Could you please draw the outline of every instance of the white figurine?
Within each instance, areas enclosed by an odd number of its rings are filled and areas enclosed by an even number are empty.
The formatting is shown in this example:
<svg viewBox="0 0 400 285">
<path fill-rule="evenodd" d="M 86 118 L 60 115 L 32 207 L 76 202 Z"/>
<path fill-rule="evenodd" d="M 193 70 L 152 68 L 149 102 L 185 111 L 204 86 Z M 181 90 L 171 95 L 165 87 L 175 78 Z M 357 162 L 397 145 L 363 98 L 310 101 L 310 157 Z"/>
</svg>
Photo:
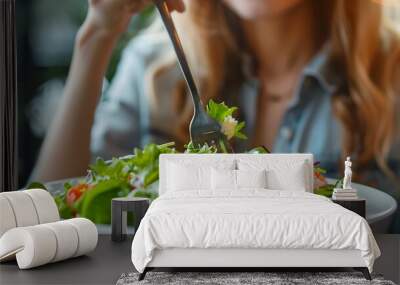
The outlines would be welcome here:
<svg viewBox="0 0 400 285">
<path fill-rule="evenodd" d="M 343 185 L 343 189 L 352 189 L 351 183 L 352 175 L 352 168 L 351 170 L 352 163 L 349 156 L 346 160 L 345 163 L 345 167 Z"/>
</svg>

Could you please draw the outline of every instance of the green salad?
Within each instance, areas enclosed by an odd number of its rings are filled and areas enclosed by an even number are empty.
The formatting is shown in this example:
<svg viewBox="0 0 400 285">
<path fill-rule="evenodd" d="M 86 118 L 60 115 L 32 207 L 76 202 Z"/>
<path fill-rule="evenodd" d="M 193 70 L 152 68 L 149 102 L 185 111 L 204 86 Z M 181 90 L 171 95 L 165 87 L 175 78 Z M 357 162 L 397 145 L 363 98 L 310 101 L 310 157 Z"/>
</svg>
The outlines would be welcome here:
<svg viewBox="0 0 400 285">
<path fill-rule="evenodd" d="M 65 183 L 63 192 L 54 197 L 62 218 L 70 218 L 78 216 L 87 218 L 98 224 L 109 224 L 111 220 L 111 198 L 131 196 L 138 197 L 146 197 L 152 200 L 158 198 L 159 160 L 160 154 L 171 153 L 177 153 L 174 141 L 160 145 L 154 144 L 147 144 L 143 149 L 135 148 L 132 155 L 105 161 L 99 157 L 94 164 L 89 166 L 88 175 L 79 182 L 72 183 Z M 246 122 L 240 122 L 234 117 L 237 107 L 228 107 L 224 102 L 220 103 L 210 100 L 206 107 L 207 113 L 220 124 L 222 133 L 226 136 L 228 143 L 235 139 L 248 139 L 243 132 Z M 319 162 L 315 162 L 314 169 L 315 193 L 326 196 L 331 197 L 333 188 L 338 185 L 327 184 L 324 175 L 326 171 L 320 167 Z M 190 142 L 185 147 L 184 153 L 208 153 L 226 152 L 234 149 L 224 147 L 219 149 L 212 145 L 196 146 Z M 248 151 L 248 153 L 269 153 L 268 149 L 261 146 Z M 41 184 L 35 183 L 35 187 Z"/>
</svg>

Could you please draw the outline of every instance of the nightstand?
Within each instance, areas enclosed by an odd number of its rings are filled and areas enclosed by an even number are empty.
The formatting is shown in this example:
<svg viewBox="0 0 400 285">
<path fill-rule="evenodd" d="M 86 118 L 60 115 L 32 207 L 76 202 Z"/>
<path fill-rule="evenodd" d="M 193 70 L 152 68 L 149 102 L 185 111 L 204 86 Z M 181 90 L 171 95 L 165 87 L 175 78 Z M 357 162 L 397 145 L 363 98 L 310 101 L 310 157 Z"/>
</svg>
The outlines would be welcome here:
<svg viewBox="0 0 400 285">
<path fill-rule="evenodd" d="M 365 218 L 366 216 L 366 201 L 365 199 L 345 200 L 334 200 L 332 199 L 333 202 L 340 205 L 345 208 L 356 213 L 362 217 Z"/>
<path fill-rule="evenodd" d="M 133 212 L 135 217 L 135 233 L 138 228 L 140 223 L 146 212 L 150 204 L 150 200 L 146 198 L 134 197 L 126 197 L 124 198 L 113 198 L 111 204 L 112 202 L 112 236 L 111 234 L 112 241 L 120 242 L 126 239 L 127 223 L 127 212 Z"/>
</svg>

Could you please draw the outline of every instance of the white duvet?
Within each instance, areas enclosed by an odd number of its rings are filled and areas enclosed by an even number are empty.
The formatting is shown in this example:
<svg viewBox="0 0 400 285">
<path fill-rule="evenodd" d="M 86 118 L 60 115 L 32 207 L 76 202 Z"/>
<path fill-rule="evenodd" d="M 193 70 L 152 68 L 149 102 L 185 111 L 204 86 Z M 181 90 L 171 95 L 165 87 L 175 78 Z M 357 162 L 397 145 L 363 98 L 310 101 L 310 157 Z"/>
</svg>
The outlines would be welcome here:
<svg viewBox="0 0 400 285">
<path fill-rule="evenodd" d="M 324 197 L 309 193 L 292 191 L 277 191 L 261 189 L 240 190 L 228 192 L 220 191 L 213 193 L 209 192 L 189 191 L 166 193 L 154 201 L 141 222 L 132 244 L 132 261 L 136 269 L 141 273 L 152 258 L 155 249 L 176 248 L 258 248 L 321 249 L 359 249 L 367 267 L 372 271 L 374 260 L 381 254 L 367 222 L 357 214 L 343 208 Z"/>
</svg>

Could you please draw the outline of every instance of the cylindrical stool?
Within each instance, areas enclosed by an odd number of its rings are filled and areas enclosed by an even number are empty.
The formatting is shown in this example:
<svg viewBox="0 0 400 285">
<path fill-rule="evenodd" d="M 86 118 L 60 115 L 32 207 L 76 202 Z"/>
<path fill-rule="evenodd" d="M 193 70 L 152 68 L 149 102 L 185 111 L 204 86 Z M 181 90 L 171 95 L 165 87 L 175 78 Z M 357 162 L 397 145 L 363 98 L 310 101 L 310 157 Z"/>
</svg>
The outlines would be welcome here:
<svg viewBox="0 0 400 285">
<path fill-rule="evenodd" d="M 112 236 L 111 234 L 112 241 L 122 241 L 126 239 L 127 219 L 127 212 L 133 212 L 135 216 L 135 222 L 134 226 L 136 231 L 138 229 L 140 222 L 144 216 L 149 206 L 150 202 L 149 198 L 131 197 L 127 197 L 123 198 L 113 198 L 112 201 Z"/>
</svg>

